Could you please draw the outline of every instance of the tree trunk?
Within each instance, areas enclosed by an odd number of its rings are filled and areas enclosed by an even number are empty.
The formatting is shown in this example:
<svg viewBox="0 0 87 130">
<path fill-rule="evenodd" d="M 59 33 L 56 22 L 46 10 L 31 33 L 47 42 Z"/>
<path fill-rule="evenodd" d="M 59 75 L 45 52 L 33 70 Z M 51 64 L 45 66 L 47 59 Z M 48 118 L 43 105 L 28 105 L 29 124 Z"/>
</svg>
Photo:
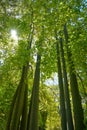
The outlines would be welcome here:
<svg viewBox="0 0 87 130">
<path fill-rule="evenodd" d="M 63 70 L 64 84 L 64 88 L 66 103 L 66 114 L 68 125 L 68 130 L 74 130 L 74 128 L 73 123 L 71 110 L 70 99 L 68 85 L 67 74 L 66 70 L 66 66 L 65 62 L 64 53 L 63 47 L 62 38 L 60 38 L 60 48 L 61 52 L 60 50 L 61 54 L 62 62 Z"/>
<path fill-rule="evenodd" d="M 30 101 L 29 110 L 28 115 L 27 126 L 27 130 L 29 130 L 30 123 L 30 119 L 31 111 L 32 101 L 33 91 L 32 89 L 32 93 Z"/>
<path fill-rule="evenodd" d="M 14 95 L 11 106 L 8 117 L 7 123 L 6 130 L 9 130 L 10 126 L 11 119 L 12 115 L 15 102 L 17 96 L 19 91 L 19 87 L 18 87 Z"/>
<path fill-rule="evenodd" d="M 56 43 L 57 57 L 58 73 L 59 83 L 60 97 L 60 106 L 61 120 L 61 124 L 62 130 L 67 130 L 67 126 L 66 115 L 65 103 L 64 94 L 63 83 L 62 74 L 61 67 L 60 58 L 59 45 L 57 41 Z"/>
<path fill-rule="evenodd" d="M 70 80 L 71 90 L 73 105 L 74 116 L 75 126 L 75 130 L 83 130 L 84 129 L 84 125 L 83 121 L 84 121 L 83 111 L 81 103 L 81 98 L 79 92 L 77 80 L 75 69 L 75 68 L 72 58 L 72 54 L 70 48 L 68 46 L 68 34 L 66 24 L 64 26 L 64 33 L 66 42 L 67 52 L 68 59 L 69 65 Z"/>
<path fill-rule="evenodd" d="M 9 115 L 8 121 L 7 123 L 6 130 L 16 130 L 21 129 L 26 130 L 27 124 L 26 125 L 27 121 L 27 93 L 28 89 L 27 91 L 28 83 L 27 78 L 28 74 L 29 64 L 30 54 L 31 46 L 33 38 L 34 29 L 33 22 L 33 11 L 32 7 L 30 7 L 31 9 L 31 16 L 30 27 L 30 31 L 28 41 L 28 42 L 25 52 L 27 49 L 28 55 L 27 60 L 22 69 L 22 73 L 20 81 L 18 87 L 14 96 L 13 99 L 10 112 Z"/>
<path fill-rule="evenodd" d="M 29 113 L 30 119 L 29 118 L 30 121 L 28 126 L 28 130 L 38 130 L 39 129 L 38 126 L 38 117 L 39 103 L 39 88 L 40 74 L 40 63 L 41 57 L 38 53 L 37 58 L 37 60 L 35 73 L 33 87 L 32 92 L 32 96 L 31 100 L 32 98 L 31 103 L 31 108 L 30 115 Z"/>
<path fill-rule="evenodd" d="M 27 80 L 26 82 L 27 77 L 28 67 L 23 67 L 22 75 L 20 83 L 18 87 L 19 87 L 18 91 L 19 90 L 14 103 L 14 106 L 11 118 L 10 125 L 8 129 L 11 130 L 17 130 L 18 128 L 19 123 L 21 119 L 20 119 L 22 115 L 23 107 L 24 99 L 25 87 Z"/>
<path fill-rule="evenodd" d="M 28 115 L 27 117 L 28 113 L 27 109 L 28 105 L 28 100 L 27 102 L 28 96 L 28 84 L 26 84 L 25 88 L 24 99 L 23 110 L 22 114 L 22 118 L 21 123 L 20 130 L 27 130 L 27 119 Z"/>
</svg>

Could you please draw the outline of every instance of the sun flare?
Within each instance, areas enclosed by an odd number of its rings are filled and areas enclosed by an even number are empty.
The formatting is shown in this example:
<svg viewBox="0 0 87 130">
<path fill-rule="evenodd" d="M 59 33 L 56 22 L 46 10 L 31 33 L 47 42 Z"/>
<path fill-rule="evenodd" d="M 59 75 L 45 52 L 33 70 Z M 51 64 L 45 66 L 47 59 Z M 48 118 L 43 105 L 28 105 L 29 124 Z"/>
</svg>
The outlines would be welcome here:
<svg viewBox="0 0 87 130">
<path fill-rule="evenodd" d="M 11 30 L 11 38 L 16 41 L 18 40 L 17 31 L 15 30 Z"/>
</svg>

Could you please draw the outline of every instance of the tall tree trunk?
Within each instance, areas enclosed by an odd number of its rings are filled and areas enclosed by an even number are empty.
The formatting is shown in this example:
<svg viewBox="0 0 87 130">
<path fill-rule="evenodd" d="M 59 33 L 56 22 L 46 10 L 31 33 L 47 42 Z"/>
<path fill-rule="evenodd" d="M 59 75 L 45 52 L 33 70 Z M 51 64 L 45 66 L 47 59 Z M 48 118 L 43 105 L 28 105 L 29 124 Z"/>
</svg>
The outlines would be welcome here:
<svg viewBox="0 0 87 130">
<path fill-rule="evenodd" d="M 31 4 L 30 6 L 31 10 L 30 14 L 31 12 L 30 16 L 31 14 L 30 27 L 30 31 L 28 41 L 27 47 L 25 51 L 27 50 L 28 54 L 27 60 L 22 69 L 22 73 L 20 81 L 17 89 L 14 96 L 12 103 L 11 109 L 9 115 L 8 121 L 7 123 L 6 130 L 19 130 L 17 129 L 23 130 L 21 129 L 26 130 L 27 124 L 27 92 L 28 82 L 27 78 L 28 74 L 29 64 L 30 54 L 31 46 L 33 38 L 34 29 L 33 20 L 33 10 Z"/>
<path fill-rule="evenodd" d="M 23 110 L 22 114 L 22 118 L 20 126 L 20 130 L 27 130 L 27 119 L 28 115 L 27 117 L 28 113 L 27 109 L 28 105 L 28 100 L 27 102 L 28 97 L 27 99 L 28 93 L 28 84 L 26 84 L 25 88 L 24 99 Z"/>
<path fill-rule="evenodd" d="M 62 130 L 67 130 L 67 126 L 66 115 L 65 103 L 64 94 L 63 84 L 62 73 L 61 69 L 60 56 L 59 48 L 59 44 L 57 41 L 56 43 L 57 57 L 58 73 L 59 83 L 60 97 L 60 106 L 61 120 L 61 124 Z"/>
<path fill-rule="evenodd" d="M 32 103 L 32 98 L 33 94 L 33 90 L 32 88 L 32 93 L 30 101 L 29 110 L 28 115 L 27 126 L 27 130 L 29 130 L 30 122 L 31 109 Z"/>
<path fill-rule="evenodd" d="M 17 96 L 19 91 L 19 87 L 18 87 L 14 95 L 11 106 L 9 113 L 8 119 L 7 122 L 6 130 L 9 130 L 10 126 L 11 119 L 12 115 L 15 102 Z"/>
<path fill-rule="evenodd" d="M 66 66 L 65 62 L 64 53 L 63 47 L 62 38 L 60 38 L 60 49 L 62 61 L 63 70 L 64 84 L 64 88 L 66 103 L 66 114 L 68 125 L 68 130 L 74 130 L 74 128 L 73 123 L 71 110 L 70 99 L 68 85 L 67 74 L 66 70 Z"/>
<path fill-rule="evenodd" d="M 26 62 L 26 65 L 23 66 L 21 78 L 17 89 L 13 98 L 13 99 L 10 111 L 8 120 L 6 128 L 6 130 L 17 130 L 19 127 L 21 120 L 21 119 L 23 112 L 22 114 L 24 107 L 23 109 L 24 104 L 26 101 L 24 100 L 28 97 L 25 98 L 25 93 L 27 88 L 26 88 L 28 84 L 27 78 L 29 66 L 30 51 L 31 47 L 32 39 L 30 39 L 30 43 L 29 41 L 28 45 L 26 49 L 29 51 L 29 56 Z"/>
<path fill-rule="evenodd" d="M 10 114 L 10 119 L 9 124 L 7 128 L 7 130 L 17 130 L 18 128 L 18 124 L 19 126 L 20 119 L 22 115 L 23 107 L 24 99 L 25 85 L 27 81 L 27 79 L 26 81 L 27 77 L 28 67 L 23 67 L 22 76 L 18 87 L 17 91 L 15 95 L 15 99 L 13 99 L 13 104 L 12 102 L 13 106 Z"/>
<path fill-rule="evenodd" d="M 21 112 L 22 114 L 22 108 L 24 100 L 24 97 L 25 85 L 24 85 L 26 81 L 27 73 L 25 72 L 29 71 L 27 69 L 29 68 L 23 67 L 21 79 L 17 89 L 14 95 L 13 100 L 11 106 L 11 108 L 9 114 L 7 125 L 6 130 L 10 130 L 13 129 L 11 130 L 15 129 L 16 130 L 18 127 L 19 122 L 20 118 L 21 113 L 20 115 Z M 15 124 L 16 121 L 16 126 Z"/>
<path fill-rule="evenodd" d="M 29 123 L 27 130 L 38 130 L 38 117 L 39 103 L 39 88 L 40 74 L 40 63 L 41 57 L 38 53 L 37 58 L 37 60 L 35 73 L 33 86 L 32 93 L 32 99 L 31 97 L 32 101 L 31 99 L 31 104 L 30 115 L 29 113 L 30 118 L 28 123 Z"/>
<path fill-rule="evenodd" d="M 64 33 L 66 42 L 67 52 L 69 65 L 69 69 L 70 73 L 69 71 L 70 75 L 70 80 L 71 90 L 73 105 L 74 116 L 75 126 L 75 130 L 83 130 L 84 129 L 84 125 L 83 121 L 84 121 L 83 111 L 81 103 L 81 98 L 79 92 L 77 80 L 75 69 L 75 66 L 72 59 L 72 54 L 70 48 L 68 46 L 68 33 L 67 28 L 65 23 L 64 28 Z"/>
</svg>

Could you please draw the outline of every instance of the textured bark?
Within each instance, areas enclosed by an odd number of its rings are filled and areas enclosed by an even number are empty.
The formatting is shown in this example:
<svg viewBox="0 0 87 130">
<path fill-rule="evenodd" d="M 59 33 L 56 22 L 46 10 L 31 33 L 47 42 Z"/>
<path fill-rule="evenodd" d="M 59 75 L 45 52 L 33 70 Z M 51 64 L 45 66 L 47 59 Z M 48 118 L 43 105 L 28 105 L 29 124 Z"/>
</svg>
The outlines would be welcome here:
<svg viewBox="0 0 87 130">
<path fill-rule="evenodd" d="M 69 65 L 70 80 L 71 90 L 71 92 L 73 104 L 74 117 L 75 125 L 75 130 L 84 130 L 84 125 L 83 121 L 84 121 L 83 111 L 81 103 L 81 98 L 79 92 L 77 80 L 75 69 L 75 66 L 72 59 L 72 54 L 70 48 L 68 46 L 68 33 L 67 28 L 65 23 L 64 28 L 64 33 L 66 42 L 67 52 L 68 59 Z"/>
<path fill-rule="evenodd" d="M 38 117 L 39 103 L 39 87 L 40 73 L 40 64 L 41 56 L 39 55 L 37 55 L 37 60 L 35 73 L 33 87 L 32 92 L 33 90 L 32 94 L 31 109 L 30 114 L 30 118 L 29 121 L 30 119 L 28 130 L 38 130 L 39 129 L 38 126 Z"/>
<path fill-rule="evenodd" d="M 60 58 L 59 45 L 57 41 L 56 43 L 57 57 L 58 73 L 59 84 L 60 96 L 60 106 L 61 120 L 61 124 L 62 130 L 67 130 L 67 126 L 66 115 L 65 103 L 64 94 L 63 82 L 62 75 L 61 67 Z"/>
<path fill-rule="evenodd" d="M 62 60 L 62 64 L 63 68 L 62 66 L 63 70 L 64 84 L 64 88 L 66 103 L 66 114 L 68 125 L 68 130 L 74 130 L 74 128 L 73 123 L 71 110 L 70 99 L 68 85 L 67 74 L 66 70 L 66 66 L 65 62 L 64 53 L 63 47 L 62 38 L 60 38 L 60 47 Z"/>
</svg>

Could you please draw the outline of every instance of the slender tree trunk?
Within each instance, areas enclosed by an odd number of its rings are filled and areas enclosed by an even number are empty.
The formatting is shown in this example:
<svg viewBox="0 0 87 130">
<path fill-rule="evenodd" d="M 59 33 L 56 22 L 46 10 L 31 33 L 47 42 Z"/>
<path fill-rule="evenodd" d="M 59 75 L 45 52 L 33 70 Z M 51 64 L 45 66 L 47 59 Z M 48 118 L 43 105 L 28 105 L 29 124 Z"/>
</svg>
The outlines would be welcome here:
<svg viewBox="0 0 87 130">
<path fill-rule="evenodd" d="M 28 93 L 28 84 L 26 84 L 25 88 L 24 99 L 23 110 L 22 114 L 22 118 L 20 128 L 20 130 L 27 130 L 27 119 L 28 115 L 27 117 L 28 113 L 27 109 L 28 105 L 28 100 L 27 102 L 28 97 L 27 99 Z"/>
<path fill-rule="evenodd" d="M 79 92 L 77 80 L 75 69 L 75 68 L 72 58 L 72 54 L 70 48 L 68 46 L 68 34 L 66 24 L 64 26 L 64 33 L 66 42 L 67 52 L 69 65 L 70 77 L 71 92 L 72 96 L 73 106 L 74 116 L 75 126 L 75 130 L 83 130 L 84 129 L 84 125 L 83 121 L 84 121 L 83 111 L 81 103 L 81 98 Z"/>
<path fill-rule="evenodd" d="M 17 96 L 19 91 L 19 87 L 18 87 L 14 95 L 13 99 L 9 113 L 8 119 L 7 122 L 6 130 L 9 130 L 10 126 L 11 119 L 12 115 L 15 102 Z"/>
<path fill-rule="evenodd" d="M 20 121 L 20 117 L 22 113 L 24 98 L 25 84 L 27 81 L 26 82 L 27 77 L 27 73 L 26 72 L 28 71 L 28 67 L 26 68 L 27 67 L 23 67 L 21 79 L 18 87 L 14 96 L 11 109 L 10 112 L 7 124 L 7 126 L 6 130 L 17 130 L 18 128 L 19 123 Z"/>
<path fill-rule="evenodd" d="M 23 67 L 22 75 L 21 80 L 19 85 L 19 89 L 18 94 L 16 97 L 16 99 L 14 103 L 14 106 L 11 119 L 10 123 L 10 127 L 7 129 L 12 130 L 17 130 L 18 128 L 18 124 L 19 126 L 20 119 L 22 115 L 23 107 L 24 99 L 25 85 L 27 81 L 26 82 L 28 69 L 29 68 Z"/>
<path fill-rule="evenodd" d="M 38 126 L 38 117 L 39 103 L 39 88 L 40 74 L 40 63 L 41 57 L 38 53 L 37 58 L 37 60 L 35 73 L 33 87 L 32 92 L 32 96 L 31 100 L 32 98 L 31 103 L 31 109 L 29 117 L 30 115 L 30 120 L 29 118 L 30 121 L 28 126 L 28 130 L 38 130 L 39 129 Z"/>
<path fill-rule="evenodd" d="M 27 50 L 28 54 L 27 60 L 24 66 L 23 66 L 21 78 L 17 89 L 15 94 L 13 100 L 9 116 L 6 128 L 6 130 L 20 130 L 18 129 L 23 130 L 21 129 L 26 130 L 27 120 L 27 91 L 28 83 L 27 79 L 29 66 L 30 53 L 31 47 L 33 36 L 34 29 L 33 20 L 33 10 L 31 4 L 30 6 L 31 10 L 30 14 L 31 12 L 30 16 L 31 14 L 30 26 L 30 30 L 28 42 L 27 47 L 25 51 Z"/>
<path fill-rule="evenodd" d="M 27 130 L 29 130 L 30 123 L 30 119 L 31 111 L 32 101 L 33 91 L 32 89 L 32 93 L 30 101 L 29 110 L 28 115 L 27 126 Z"/>
<path fill-rule="evenodd" d="M 64 53 L 63 47 L 62 38 L 60 38 L 60 47 L 61 51 L 62 63 L 63 69 L 64 83 L 64 88 L 66 103 L 66 114 L 68 125 L 68 130 L 74 130 L 74 128 L 73 123 L 71 110 L 70 99 L 68 85 L 67 74 L 66 70 L 66 66 L 65 62 Z"/>
<path fill-rule="evenodd" d="M 62 74 L 61 67 L 60 58 L 59 45 L 57 41 L 56 43 L 57 57 L 58 73 L 59 83 L 60 97 L 60 106 L 61 120 L 61 124 L 62 130 L 67 130 L 67 126 L 66 115 L 65 103 L 64 94 L 63 83 Z"/>
<path fill-rule="evenodd" d="M 27 101 L 23 101 L 25 100 L 25 96 L 26 86 L 28 85 L 27 80 L 28 71 L 29 67 L 29 62 L 30 54 L 31 44 L 32 40 L 30 38 L 30 42 L 28 43 L 27 50 L 29 51 L 29 55 L 28 59 L 26 63 L 27 64 L 23 66 L 21 78 L 17 89 L 13 98 L 12 105 L 11 106 L 11 110 L 10 111 L 8 120 L 6 130 L 17 130 L 19 127 L 21 121 L 23 108 L 23 104 Z"/>
</svg>

